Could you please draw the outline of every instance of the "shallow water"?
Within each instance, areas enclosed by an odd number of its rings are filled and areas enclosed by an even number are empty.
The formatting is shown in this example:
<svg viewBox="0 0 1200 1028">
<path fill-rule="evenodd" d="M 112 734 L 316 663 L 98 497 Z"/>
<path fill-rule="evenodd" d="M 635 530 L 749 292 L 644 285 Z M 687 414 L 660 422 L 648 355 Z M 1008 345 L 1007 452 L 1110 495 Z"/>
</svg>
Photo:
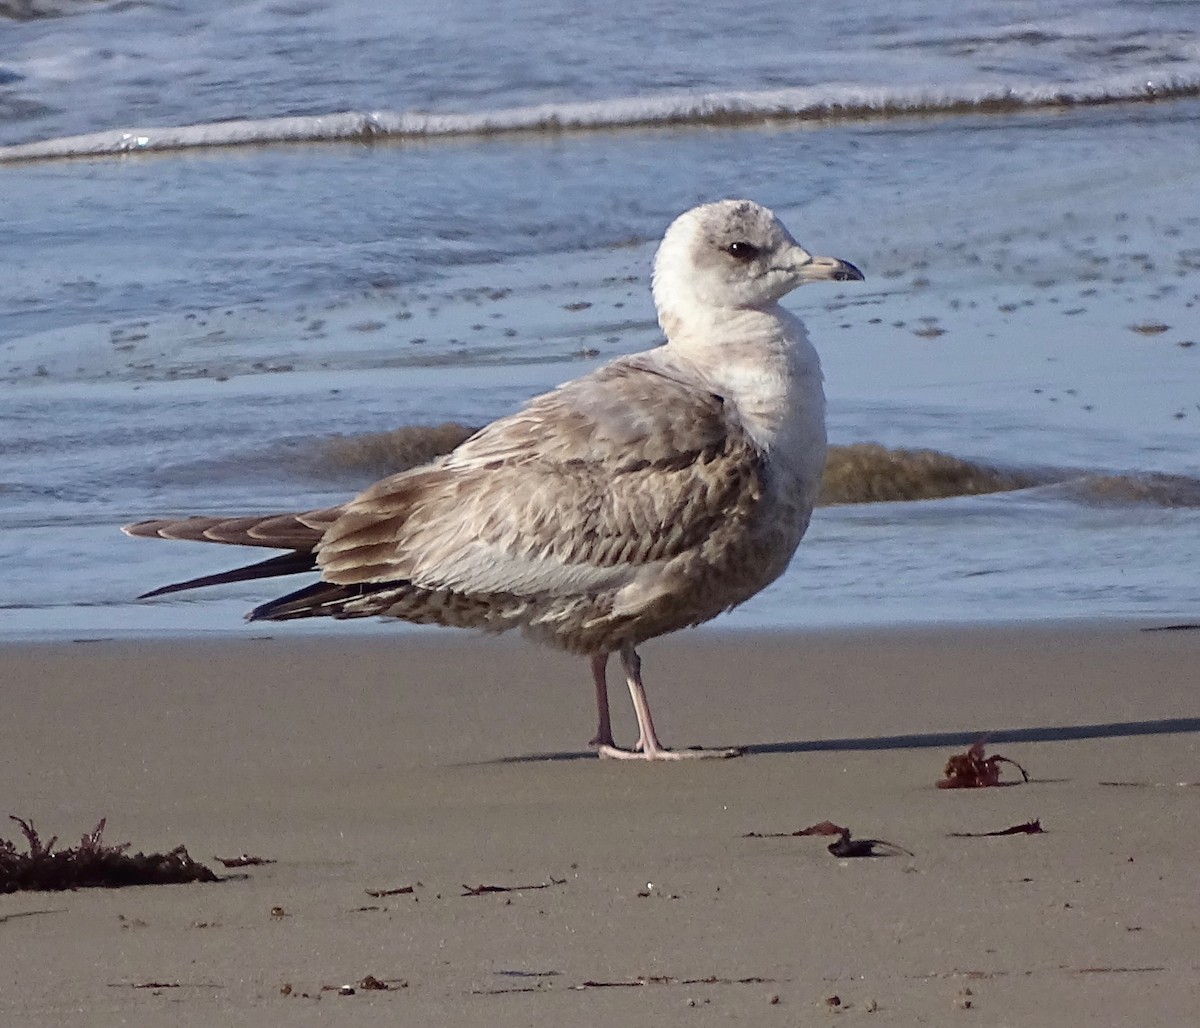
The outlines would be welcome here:
<svg viewBox="0 0 1200 1028">
<path fill-rule="evenodd" d="M 926 448 L 1013 468 L 1200 475 L 1196 425 L 1200 424 L 1200 102 L 1187 98 L 1151 103 L 733 127 L 682 126 L 386 143 L 254 148 L 1 165 L 0 320 L 0 632 L 236 627 L 241 610 L 272 593 L 248 586 L 136 605 L 138 591 L 237 563 L 232 550 L 127 540 L 113 526 L 136 517 L 187 511 L 257 511 L 333 503 L 367 482 L 360 472 L 313 467 L 297 457 L 328 436 L 455 420 L 477 424 L 610 357 L 658 342 L 647 280 L 654 242 L 674 214 L 700 200 L 747 194 L 776 208 L 808 248 L 853 260 L 868 274 L 866 283 L 805 287 L 788 302 L 805 317 L 826 365 L 832 440 Z M 0 24 L 0 141 L 15 143 L 74 132 L 380 108 L 474 115 L 536 103 L 610 102 L 672 90 L 923 88 L 965 97 L 978 82 L 1064 84 L 1145 74 L 1155 61 L 1192 75 L 1200 4 L 1029 7 L 1021 24 L 989 5 L 902 4 L 848 36 L 849 13 L 827 13 L 799 46 L 794 31 L 753 46 L 782 6 L 748 8 L 746 33 L 713 43 L 715 29 L 694 23 L 665 64 L 647 59 L 654 39 L 678 28 L 672 9 L 565 37 L 535 4 L 502 30 L 524 40 L 493 66 L 476 50 L 478 10 L 462 5 L 446 23 L 407 26 L 427 56 L 406 65 L 382 7 L 369 27 L 360 4 L 244 5 L 214 15 L 196 5 L 92 5 L 75 17 Z M 1195 508 L 1102 502 L 1047 488 L 993 496 L 822 509 L 786 578 L 725 621 L 745 626 L 1113 615 L 1182 618 L 1197 611 Z M 186 21 L 198 44 L 183 57 L 177 34 Z M 605 53 L 628 52 L 605 79 Z"/>
</svg>

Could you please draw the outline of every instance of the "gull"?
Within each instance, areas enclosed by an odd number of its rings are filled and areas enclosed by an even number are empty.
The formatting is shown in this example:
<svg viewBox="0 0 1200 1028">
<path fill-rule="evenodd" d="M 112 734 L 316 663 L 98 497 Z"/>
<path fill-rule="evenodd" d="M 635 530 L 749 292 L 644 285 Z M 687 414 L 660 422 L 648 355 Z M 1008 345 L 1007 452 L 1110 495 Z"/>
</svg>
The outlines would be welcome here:
<svg viewBox="0 0 1200 1028">
<path fill-rule="evenodd" d="M 665 344 L 614 361 L 529 401 L 523 408 L 486 426 L 443 457 L 383 479 L 344 505 L 306 512 L 244 517 L 197 516 L 144 521 L 123 527 L 128 535 L 274 548 L 289 551 L 256 564 L 155 589 L 143 598 L 196 587 L 317 571 L 321 580 L 251 610 L 250 621 L 377 617 L 498 632 L 516 628 L 535 641 L 584 656 L 590 663 L 597 709 L 597 732 L 591 744 L 602 757 L 653 761 L 736 756 L 739 749 L 667 749 L 658 737 L 643 684 L 638 646 L 650 639 L 708 621 L 754 596 L 784 572 L 808 526 L 826 458 L 825 404 L 819 359 L 802 322 L 778 301 L 804 282 L 862 280 L 863 274 L 848 261 L 812 255 L 797 243 L 771 211 L 749 200 L 725 200 L 692 208 L 669 225 L 655 257 L 651 287 Z M 606 669 L 613 653 L 621 660 L 640 734 L 632 749 L 618 748 L 612 735 Z"/>
</svg>

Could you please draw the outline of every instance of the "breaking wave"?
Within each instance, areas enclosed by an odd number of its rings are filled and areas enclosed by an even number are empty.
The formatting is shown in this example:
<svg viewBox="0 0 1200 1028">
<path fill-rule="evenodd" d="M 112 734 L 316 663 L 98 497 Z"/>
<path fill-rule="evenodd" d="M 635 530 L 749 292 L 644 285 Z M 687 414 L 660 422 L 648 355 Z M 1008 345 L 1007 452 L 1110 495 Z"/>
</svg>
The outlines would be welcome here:
<svg viewBox="0 0 1200 1028">
<path fill-rule="evenodd" d="M 1200 66 L 1175 64 L 1169 73 L 1129 75 L 1077 82 L 992 85 L 960 89 L 830 86 L 764 91 L 672 95 L 532 106 L 477 113 L 346 112 L 107 131 L 0 147 L 0 163 L 285 143 L 407 141 L 688 127 L 750 127 L 767 124 L 799 124 L 956 115 L 999 114 L 1151 102 L 1200 97 Z"/>
</svg>

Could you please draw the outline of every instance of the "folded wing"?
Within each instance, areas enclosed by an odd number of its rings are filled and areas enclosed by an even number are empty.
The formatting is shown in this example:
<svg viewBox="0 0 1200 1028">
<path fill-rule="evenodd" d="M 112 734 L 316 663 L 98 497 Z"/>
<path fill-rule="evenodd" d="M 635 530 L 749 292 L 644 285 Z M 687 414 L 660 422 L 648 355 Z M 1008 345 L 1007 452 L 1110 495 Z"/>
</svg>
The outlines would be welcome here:
<svg viewBox="0 0 1200 1028">
<path fill-rule="evenodd" d="M 489 425 L 436 464 L 385 479 L 355 499 L 327 531 L 317 548 L 317 561 L 326 582 L 349 585 L 405 581 L 425 589 L 547 597 L 617 588 L 703 542 L 738 506 L 761 496 L 763 462 L 723 399 L 648 354 L 621 360 L 532 401 L 523 411 Z"/>
</svg>

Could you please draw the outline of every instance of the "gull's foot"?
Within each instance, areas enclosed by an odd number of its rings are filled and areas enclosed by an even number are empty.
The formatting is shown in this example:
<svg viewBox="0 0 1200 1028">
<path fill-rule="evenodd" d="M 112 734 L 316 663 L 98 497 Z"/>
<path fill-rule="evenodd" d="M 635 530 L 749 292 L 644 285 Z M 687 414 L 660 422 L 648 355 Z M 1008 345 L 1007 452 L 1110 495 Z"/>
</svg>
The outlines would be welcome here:
<svg viewBox="0 0 1200 1028">
<path fill-rule="evenodd" d="M 598 756 L 603 759 L 654 761 L 663 760 L 712 759 L 726 759 L 741 756 L 744 751 L 738 748 L 714 749 L 693 748 L 678 750 L 656 748 L 648 750 L 640 748 L 631 750 L 620 748 L 610 744 L 598 744 L 596 748 Z"/>
</svg>

